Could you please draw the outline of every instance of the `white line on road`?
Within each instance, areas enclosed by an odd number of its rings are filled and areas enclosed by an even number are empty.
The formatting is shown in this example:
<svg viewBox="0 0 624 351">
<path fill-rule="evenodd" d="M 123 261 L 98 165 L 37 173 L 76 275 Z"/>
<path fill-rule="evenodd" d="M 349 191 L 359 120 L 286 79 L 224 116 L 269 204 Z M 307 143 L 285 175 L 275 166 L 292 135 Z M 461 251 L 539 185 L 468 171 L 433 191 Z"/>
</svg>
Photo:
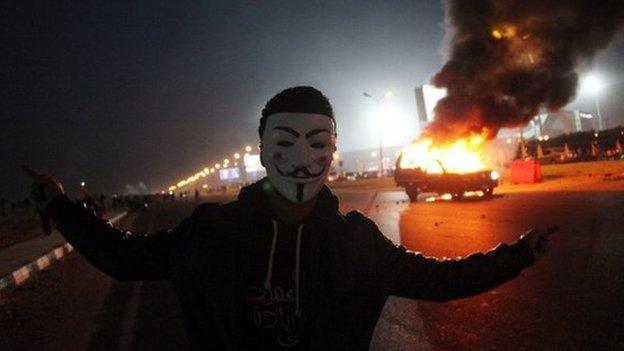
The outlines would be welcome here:
<svg viewBox="0 0 624 351">
<path fill-rule="evenodd" d="M 127 215 L 127 211 L 125 211 L 113 217 L 108 220 L 109 223 L 114 224 L 125 216 Z"/>
<path fill-rule="evenodd" d="M 371 341 L 370 350 L 375 351 L 405 350 L 414 351 L 429 351 L 433 349 L 428 339 L 417 301 L 408 299 L 391 296 L 386 302 Z M 365 208 L 365 213 L 375 221 L 383 233 L 396 244 L 400 244 L 398 212 L 403 205 L 399 208 L 388 204 L 396 204 L 397 192 L 383 191 L 376 191 L 374 197 Z"/>
<path fill-rule="evenodd" d="M 127 305 L 125 319 L 124 317 L 120 332 L 119 343 L 119 350 L 123 351 L 130 350 L 132 346 L 140 301 L 140 293 L 142 288 L 143 282 L 137 282 L 133 284 L 131 295 Z M 157 211 L 157 206 L 154 206 L 150 218 L 146 234 L 150 234 L 152 233 Z"/>
<path fill-rule="evenodd" d="M 132 292 L 127 305 L 125 318 L 123 318 L 119 340 L 119 347 L 118 349 L 122 351 L 131 350 L 134 334 L 140 299 L 140 294 L 143 282 L 135 282 L 132 287 Z"/>
</svg>

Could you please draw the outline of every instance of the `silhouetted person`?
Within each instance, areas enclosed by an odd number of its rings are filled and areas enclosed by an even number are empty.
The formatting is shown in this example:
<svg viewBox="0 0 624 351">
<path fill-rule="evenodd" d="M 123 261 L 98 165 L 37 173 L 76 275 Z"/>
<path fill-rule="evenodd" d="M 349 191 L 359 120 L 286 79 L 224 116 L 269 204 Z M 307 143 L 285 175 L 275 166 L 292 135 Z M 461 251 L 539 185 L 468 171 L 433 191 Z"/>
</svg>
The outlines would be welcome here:
<svg viewBox="0 0 624 351">
<path fill-rule="evenodd" d="M 102 217 L 106 214 L 107 210 L 106 202 L 106 198 L 104 194 L 100 194 L 99 198 L 94 203 L 96 214 L 98 217 Z"/>
<path fill-rule="evenodd" d="M 267 103 L 260 118 L 261 161 L 267 172 L 267 177 L 241 190 L 237 201 L 222 205 L 206 204 L 198 206 L 190 217 L 171 230 L 146 235 L 130 235 L 112 227 L 86 210 L 69 201 L 58 182 L 45 175 L 35 175 L 35 181 L 44 191 L 33 194 L 71 244 L 99 269 L 119 280 L 173 280 L 186 318 L 190 341 L 194 349 L 231 350 L 247 349 L 332 350 L 367 350 L 375 326 L 388 296 L 394 295 L 431 301 L 444 301 L 479 294 L 517 276 L 522 269 L 530 266 L 545 247 L 547 234 L 532 230 L 512 245 L 502 244 L 487 253 L 477 253 L 462 259 L 437 260 L 395 245 L 382 234 L 373 221 L 355 210 L 344 215 L 338 211 L 338 200 L 325 185 L 336 143 L 335 121 L 331 105 L 322 93 L 312 87 L 297 87 L 282 91 Z"/>
</svg>

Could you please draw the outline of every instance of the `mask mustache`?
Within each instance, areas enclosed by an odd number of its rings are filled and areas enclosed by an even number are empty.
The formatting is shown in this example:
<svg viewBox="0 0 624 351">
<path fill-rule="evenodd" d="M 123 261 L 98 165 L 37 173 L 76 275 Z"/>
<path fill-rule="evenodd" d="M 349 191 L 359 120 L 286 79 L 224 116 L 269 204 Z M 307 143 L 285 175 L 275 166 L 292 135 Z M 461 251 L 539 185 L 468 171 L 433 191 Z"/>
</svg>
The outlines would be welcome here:
<svg viewBox="0 0 624 351">
<path fill-rule="evenodd" d="M 289 172 L 284 172 L 279 169 L 279 167 L 275 167 L 282 176 L 286 176 L 294 178 L 308 178 L 317 177 L 321 175 L 324 171 L 326 167 L 322 167 L 320 171 L 316 173 L 314 173 L 310 172 L 308 168 L 304 166 L 300 166 L 302 167 L 296 167 L 293 171 Z M 299 175 L 302 172 L 303 176 Z"/>
</svg>

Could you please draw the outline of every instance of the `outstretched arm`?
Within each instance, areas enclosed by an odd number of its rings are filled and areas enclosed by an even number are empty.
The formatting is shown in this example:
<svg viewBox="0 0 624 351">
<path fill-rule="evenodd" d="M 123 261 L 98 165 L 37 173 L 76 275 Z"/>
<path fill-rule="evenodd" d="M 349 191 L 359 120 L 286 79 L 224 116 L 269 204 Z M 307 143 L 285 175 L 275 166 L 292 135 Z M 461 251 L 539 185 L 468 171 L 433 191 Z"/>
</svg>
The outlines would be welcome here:
<svg viewBox="0 0 624 351">
<path fill-rule="evenodd" d="M 475 295 L 491 289 L 517 276 L 521 270 L 532 265 L 535 259 L 534 253 L 524 236 L 512 245 L 500 244 L 495 248 L 485 253 L 475 253 L 463 258 L 449 259 L 439 259 L 406 250 L 402 247 L 396 248 L 386 257 L 390 260 L 386 262 L 390 274 L 388 287 L 390 294 L 432 301 L 443 301 Z"/>
<path fill-rule="evenodd" d="M 433 301 L 443 301 L 475 295 L 493 288 L 517 276 L 521 270 L 532 265 L 539 254 L 543 253 L 547 237 L 553 231 L 543 232 L 535 230 L 529 231 L 513 244 L 501 244 L 486 253 L 476 253 L 463 258 L 451 259 L 439 259 L 425 256 L 419 253 L 408 251 L 404 247 L 395 245 L 383 235 L 372 221 L 359 213 L 350 216 L 358 222 L 361 234 L 366 236 L 370 251 L 373 255 L 372 260 L 374 275 L 385 288 L 389 295 L 394 295 Z"/>
<path fill-rule="evenodd" d="M 25 171 L 33 178 L 32 191 L 32 196 L 41 212 L 56 223 L 58 229 L 72 245 L 92 264 L 107 274 L 118 280 L 157 280 L 170 278 L 184 249 L 194 223 L 193 217 L 184 221 L 174 229 L 147 235 L 135 235 L 125 232 L 113 227 L 107 222 L 95 216 L 93 212 L 74 203 L 65 196 L 62 184 L 49 176 L 40 174 L 25 166 Z"/>
<path fill-rule="evenodd" d="M 179 259 L 185 248 L 194 221 L 192 217 L 183 221 L 173 229 L 162 231 L 147 235 L 135 234 L 119 230 L 95 215 L 92 210 L 87 209 L 72 202 L 65 195 L 59 195 L 49 202 L 46 213 L 56 224 L 57 228 L 65 237 L 91 264 L 112 277 L 119 280 L 153 280 L 170 279 Z"/>
</svg>

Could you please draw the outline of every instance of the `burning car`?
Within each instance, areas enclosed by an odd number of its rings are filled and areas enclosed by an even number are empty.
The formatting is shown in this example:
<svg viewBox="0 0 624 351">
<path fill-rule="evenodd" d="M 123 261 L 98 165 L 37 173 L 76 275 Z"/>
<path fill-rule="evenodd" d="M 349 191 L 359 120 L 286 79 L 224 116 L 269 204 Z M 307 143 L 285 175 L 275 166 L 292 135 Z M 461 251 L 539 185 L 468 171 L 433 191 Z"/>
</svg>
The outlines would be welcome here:
<svg viewBox="0 0 624 351">
<path fill-rule="evenodd" d="M 404 187 L 411 201 L 415 201 L 420 193 L 427 193 L 450 194 L 453 199 L 459 199 L 469 192 L 473 193 L 480 192 L 482 196 L 490 197 L 498 184 L 499 174 L 495 171 L 487 169 L 483 160 L 482 151 L 485 138 L 478 135 L 467 138 L 463 138 L 447 144 L 434 144 L 432 139 L 427 138 L 414 142 L 403 149 L 397 161 L 394 178 L 398 186 Z"/>
</svg>

